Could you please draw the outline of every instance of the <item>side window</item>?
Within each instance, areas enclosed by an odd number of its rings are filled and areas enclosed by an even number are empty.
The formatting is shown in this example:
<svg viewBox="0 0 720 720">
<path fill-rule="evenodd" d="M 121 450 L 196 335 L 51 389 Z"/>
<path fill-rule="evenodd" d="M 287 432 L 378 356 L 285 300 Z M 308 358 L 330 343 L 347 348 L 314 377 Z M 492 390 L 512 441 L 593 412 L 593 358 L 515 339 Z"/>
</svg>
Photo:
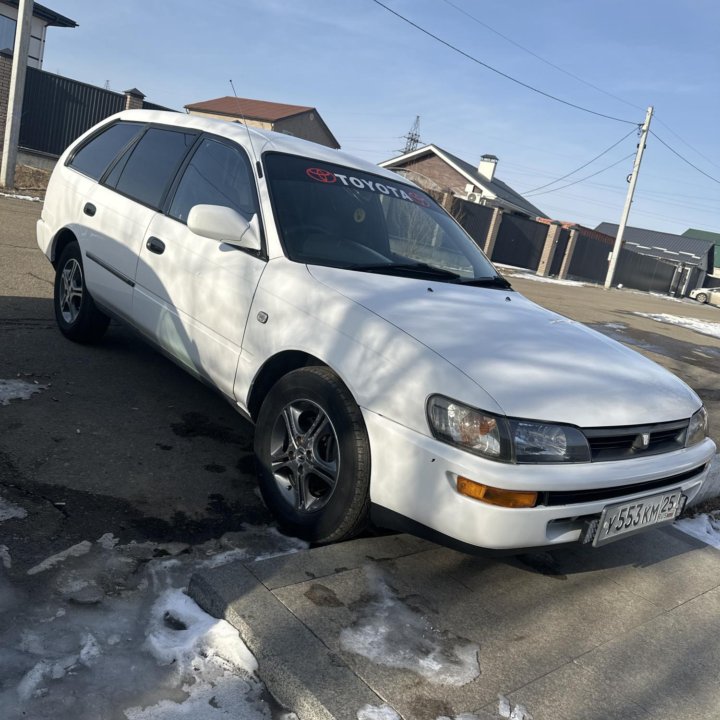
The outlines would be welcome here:
<svg viewBox="0 0 720 720">
<path fill-rule="evenodd" d="M 239 148 L 208 138 L 203 140 L 192 157 L 184 172 L 169 210 L 169 216 L 186 223 L 191 207 L 200 204 L 211 204 L 229 207 L 235 210 L 249 221 L 257 210 L 254 182 L 249 162 L 245 154 Z"/>
<path fill-rule="evenodd" d="M 125 163 L 120 172 L 116 173 L 114 168 L 111 174 L 115 189 L 128 196 L 153 207 L 158 207 L 166 190 L 172 181 L 187 152 L 196 139 L 197 134 L 156 128 L 150 128 L 137 143 L 128 158 L 123 158 L 119 164 Z"/>
<path fill-rule="evenodd" d="M 102 176 L 108 166 L 121 150 L 127 145 L 142 131 L 144 126 L 136 123 L 119 122 L 112 125 L 100 134 L 94 137 L 76 152 L 69 165 L 80 172 L 96 180 Z"/>
</svg>

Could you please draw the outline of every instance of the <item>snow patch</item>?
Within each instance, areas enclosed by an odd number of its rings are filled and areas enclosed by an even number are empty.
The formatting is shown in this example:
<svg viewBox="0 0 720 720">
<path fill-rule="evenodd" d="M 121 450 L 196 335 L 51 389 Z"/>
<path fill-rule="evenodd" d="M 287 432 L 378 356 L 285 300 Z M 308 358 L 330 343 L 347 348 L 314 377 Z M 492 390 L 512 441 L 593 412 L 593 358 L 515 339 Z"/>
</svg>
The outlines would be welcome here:
<svg viewBox="0 0 720 720">
<path fill-rule="evenodd" d="M 47 388 L 47 386 L 15 379 L 0 379 L 0 405 L 9 405 L 10 401 L 18 399 L 26 400 L 31 398 L 32 395 L 41 391 Z"/>
<path fill-rule="evenodd" d="M 164 592 L 153 606 L 146 647 L 160 664 L 173 665 L 180 672 L 188 672 L 196 665 L 199 657 L 206 659 L 216 656 L 233 667 L 251 674 L 256 672 L 257 664 L 254 657 L 239 637 L 237 630 L 224 620 L 217 620 L 200 609 L 192 599 L 179 589 L 171 589 Z"/>
<path fill-rule="evenodd" d="M 79 557 L 88 553 L 92 547 L 92 543 L 88 541 L 83 541 L 47 558 L 27 571 L 27 575 L 33 575 L 50 569 L 71 557 Z"/>
<path fill-rule="evenodd" d="M 37 196 L 33 196 L 21 194 L 10 193 L 0 192 L 0 196 L 8 198 L 28 201 L 33 202 L 41 202 L 41 198 Z"/>
<path fill-rule="evenodd" d="M 381 578 L 370 576 L 375 588 L 375 599 L 360 609 L 359 618 L 351 627 L 343 629 L 339 635 L 343 650 L 363 656 L 380 665 L 409 670 L 418 674 L 432 683 L 457 686 L 465 685 L 479 676 L 480 672 L 478 660 L 479 646 L 466 640 L 441 631 L 434 627 L 422 613 L 415 611 L 399 600 L 388 586 Z"/>
<path fill-rule="evenodd" d="M 375 706 L 368 704 L 366 704 L 356 712 L 357 720 L 402 720 L 400 715 L 390 706 L 386 704 L 379 706 Z"/>
<path fill-rule="evenodd" d="M 27 517 L 27 511 L 23 508 L 5 500 L 0 495 L 0 522 L 15 518 L 20 519 Z M 5 566 L 9 568 L 9 565 Z M 5 546 L 3 546 L 7 550 Z"/>
<path fill-rule="evenodd" d="M 533 720 L 532 716 L 523 705 L 513 704 L 508 698 L 503 695 L 498 695 L 498 712 L 500 717 L 509 719 L 510 720 Z"/>
<path fill-rule="evenodd" d="M 11 569 L 12 565 L 11 554 L 10 556 L 9 548 L 5 545 L 0 545 L 0 560 L 5 569 Z"/>
<path fill-rule="evenodd" d="M 531 271 L 522 268 L 511 266 L 502 266 L 503 274 L 506 276 L 539 282 L 546 283 L 569 286 L 582 287 L 588 286 L 588 283 L 536 275 Z"/>
<path fill-rule="evenodd" d="M 681 327 L 712 337 L 720 339 L 720 323 L 667 314 L 659 314 L 634 312 L 635 315 L 651 319 L 662 323 L 669 324 Z"/>
</svg>

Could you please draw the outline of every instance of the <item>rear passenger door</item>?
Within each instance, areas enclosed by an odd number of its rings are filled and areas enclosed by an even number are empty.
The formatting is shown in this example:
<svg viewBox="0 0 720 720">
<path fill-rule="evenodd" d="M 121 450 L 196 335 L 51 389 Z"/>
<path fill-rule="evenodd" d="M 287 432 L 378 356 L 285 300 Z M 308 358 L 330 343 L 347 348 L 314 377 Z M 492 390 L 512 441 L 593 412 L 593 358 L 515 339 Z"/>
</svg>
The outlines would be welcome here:
<svg viewBox="0 0 720 720">
<path fill-rule="evenodd" d="M 124 318 L 131 318 L 132 298 L 139 253 L 149 224 L 160 207 L 185 157 L 199 135 L 198 131 L 122 123 L 117 125 L 133 125 L 139 130 L 117 158 L 104 172 L 83 209 L 91 232 L 84 247 L 86 283 L 96 300 Z"/>
<path fill-rule="evenodd" d="M 261 236 L 257 191 L 252 165 L 245 151 L 236 143 L 206 134 L 200 139 L 178 177 L 165 204 L 165 211 L 152 219 L 140 252 L 133 303 L 133 322 L 190 370 L 209 379 L 228 396 L 232 396 L 234 380 L 248 314 L 254 293 L 266 263 L 262 252 L 249 251 L 194 234 L 186 225 L 188 214 L 194 205 L 207 204 L 230 207 L 255 224 L 256 233 Z"/>
</svg>

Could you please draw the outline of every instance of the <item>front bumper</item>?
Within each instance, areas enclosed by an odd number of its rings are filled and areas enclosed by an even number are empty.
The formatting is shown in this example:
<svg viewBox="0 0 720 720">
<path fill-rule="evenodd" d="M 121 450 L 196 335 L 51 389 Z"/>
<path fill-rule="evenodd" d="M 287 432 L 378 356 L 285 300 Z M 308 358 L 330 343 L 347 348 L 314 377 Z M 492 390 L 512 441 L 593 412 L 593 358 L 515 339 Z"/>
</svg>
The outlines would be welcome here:
<svg viewBox="0 0 720 720">
<path fill-rule="evenodd" d="M 713 441 L 708 438 L 692 447 L 664 454 L 607 462 L 541 465 L 511 465 L 483 459 L 416 432 L 363 408 L 363 414 L 370 439 L 372 466 L 370 494 L 373 504 L 394 512 L 462 543 L 482 548 L 502 550 L 555 545 L 579 541 L 588 519 L 598 515 L 606 505 L 654 494 L 659 490 L 633 492 L 626 487 L 621 494 L 593 501 L 520 509 L 511 509 L 490 505 L 459 494 L 455 488 L 458 475 L 502 489 L 536 491 L 540 493 L 612 488 L 647 483 L 669 478 L 667 487 L 680 487 L 690 503 L 702 486 L 716 449 Z M 670 479 L 685 475 L 681 482 Z"/>
</svg>

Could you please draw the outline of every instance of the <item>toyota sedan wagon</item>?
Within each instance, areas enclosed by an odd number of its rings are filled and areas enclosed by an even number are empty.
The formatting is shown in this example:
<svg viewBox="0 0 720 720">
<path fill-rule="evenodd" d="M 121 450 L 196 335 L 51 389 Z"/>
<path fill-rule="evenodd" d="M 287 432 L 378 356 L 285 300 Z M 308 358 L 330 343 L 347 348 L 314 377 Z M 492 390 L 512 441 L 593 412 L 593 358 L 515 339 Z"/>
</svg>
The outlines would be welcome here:
<svg viewBox="0 0 720 720">
<path fill-rule="evenodd" d="M 672 520 L 701 489 L 716 446 L 707 436 L 707 414 L 698 396 L 679 379 L 639 354 L 576 322 L 542 308 L 516 292 L 457 223 L 424 192 L 398 175 L 324 146 L 223 121 L 155 111 L 127 111 L 113 116 L 78 139 L 62 156 L 53 172 L 37 232 L 39 246 L 56 269 L 54 304 L 58 328 L 69 340 L 84 343 L 100 341 L 111 317 L 128 324 L 179 365 L 220 391 L 254 426 L 261 495 L 284 530 L 322 544 L 354 536 L 370 522 L 416 533 L 456 547 L 506 550 L 580 542 L 599 545 Z"/>
</svg>

